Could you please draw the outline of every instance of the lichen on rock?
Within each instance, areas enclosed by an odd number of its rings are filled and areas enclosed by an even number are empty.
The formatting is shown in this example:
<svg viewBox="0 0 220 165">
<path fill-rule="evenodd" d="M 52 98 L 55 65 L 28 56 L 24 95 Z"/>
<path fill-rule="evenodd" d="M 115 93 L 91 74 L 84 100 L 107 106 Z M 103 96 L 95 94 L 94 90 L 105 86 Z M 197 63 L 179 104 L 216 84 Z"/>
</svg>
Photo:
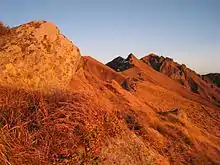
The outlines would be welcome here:
<svg viewBox="0 0 220 165">
<path fill-rule="evenodd" d="M 1 36 L 0 41 L 1 44 L 0 49 L 0 84 L 36 90 L 43 89 L 43 90 L 53 88 L 64 88 L 68 83 L 74 74 L 80 60 L 80 54 L 79 49 L 75 46 L 64 36 L 63 36 L 55 25 L 49 22 L 43 21 L 35 21 L 16 27 L 10 29 L 10 33 L 6 35 Z"/>
</svg>

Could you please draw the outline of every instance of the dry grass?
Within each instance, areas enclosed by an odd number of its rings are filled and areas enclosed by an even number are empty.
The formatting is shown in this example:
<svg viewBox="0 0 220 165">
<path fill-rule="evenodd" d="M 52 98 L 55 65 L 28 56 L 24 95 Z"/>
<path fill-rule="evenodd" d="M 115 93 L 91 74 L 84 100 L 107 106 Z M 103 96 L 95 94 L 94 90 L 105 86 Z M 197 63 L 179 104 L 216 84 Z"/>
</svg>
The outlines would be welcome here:
<svg viewBox="0 0 220 165">
<path fill-rule="evenodd" d="M 63 91 L 55 91 L 47 95 L 37 92 L 32 92 L 19 89 L 4 88 L 0 86 L 0 164 L 10 165 L 55 164 L 110 164 L 114 163 L 121 164 L 132 164 L 136 162 L 140 164 L 154 164 L 159 161 L 163 161 L 163 157 L 154 150 L 145 147 L 145 144 L 139 138 L 142 132 L 141 126 L 139 124 L 135 114 L 131 110 L 118 118 L 118 111 L 107 112 L 90 93 L 70 93 Z"/>
<path fill-rule="evenodd" d="M 7 165 L 57 164 L 151 164 L 180 163 L 181 164 L 194 162 L 196 164 L 202 160 L 206 163 L 214 162 L 218 164 L 219 149 L 206 144 L 201 140 L 203 147 L 188 129 L 189 125 L 180 115 L 168 114 L 163 115 L 159 114 L 159 118 L 150 113 L 148 115 L 128 107 L 125 109 L 118 109 L 114 111 L 106 111 L 104 105 L 99 105 L 98 100 L 93 94 L 85 92 L 76 93 L 72 93 L 64 91 L 54 91 L 49 94 L 28 91 L 20 89 L 16 89 L 0 87 L 0 164 Z M 206 153 L 204 152 L 208 148 Z"/>
<path fill-rule="evenodd" d="M 105 111 L 102 108 L 91 101 L 89 94 L 67 93 L 57 91 L 49 95 L 45 95 L 35 92 L 29 92 L 21 90 L 1 88 L 0 93 L 0 164 L 79 164 L 96 163 L 100 161 L 98 156 L 101 151 L 102 140 L 107 136 L 112 137 L 116 136 L 117 130 L 117 123 L 114 118 Z"/>
</svg>

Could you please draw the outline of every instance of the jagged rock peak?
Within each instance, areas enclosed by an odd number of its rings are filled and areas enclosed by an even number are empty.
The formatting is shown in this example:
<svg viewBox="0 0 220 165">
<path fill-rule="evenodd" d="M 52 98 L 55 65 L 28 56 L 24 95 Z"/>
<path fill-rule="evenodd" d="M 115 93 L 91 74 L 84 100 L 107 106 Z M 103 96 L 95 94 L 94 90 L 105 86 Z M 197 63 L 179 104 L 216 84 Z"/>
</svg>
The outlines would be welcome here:
<svg viewBox="0 0 220 165">
<path fill-rule="evenodd" d="M 151 52 L 147 55 L 150 56 L 158 56 L 156 53 L 152 52 Z"/>
<path fill-rule="evenodd" d="M 133 54 L 131 52 L 126 59 L 128 61 L 131 63 L 133 62 L 131 61 L 138 60 L 138 58 Z"/>
<path fill-rule="evenodd" d="M 136 58 L 134 54 L 130 53 L 127 58 L 128 59 L 132 58 Z"/>
<path fill-rule="evenodd" d="M 71 43 L 66 37 L 62 35 L 57 27 L 53 23 L 45 21 L 33 21 L 10 29 L 10 33 L 5 35 L 1 36 L 0 41 L 0 85 L 18 86 L 22 88 L 35 89 L 65 88 L 68 83 L 75 72 L 79 62 L 80 58 L 80 53 L 78 48 Z"/>
<path fill-rule="evenodd" d="M 130 53 L 126 59 L 125 59 L 120 56 L 119 56 L 106 64 L 108 66 L 118 72 L 120 72 L 128 69 L 132 67 L 133 67 L 133 61 L 138 59 L 131 53 Z"/>
</svg>

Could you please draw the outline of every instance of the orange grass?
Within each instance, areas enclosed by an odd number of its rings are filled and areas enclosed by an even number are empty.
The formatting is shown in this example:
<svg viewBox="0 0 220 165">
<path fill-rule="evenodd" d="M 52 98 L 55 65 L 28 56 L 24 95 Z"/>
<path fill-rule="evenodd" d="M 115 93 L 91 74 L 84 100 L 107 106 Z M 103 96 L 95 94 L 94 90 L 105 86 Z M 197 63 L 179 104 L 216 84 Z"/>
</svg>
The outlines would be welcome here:
<svg viewBox="0 0 220 165">
<path fill-rule="evenodd" d="M 114 136 L 114 125 L 109 121 L 110 115 L 99 106 L 94 104 L 91 100 L 88 93 L 83 94 L 62 92 L 56 91 L 49 95 L 44 95 L 38 92 L 30 92 L 23 90 L 5 88 L 1 88 L 0 93 L 0 164 L 48 164 L 71 163 L 69 164 L 92 162 L 98 161 L 97 155 L 98 155 L 101 149 L 101 139 L 105 138 L 106 135 Z"/>
</svg>

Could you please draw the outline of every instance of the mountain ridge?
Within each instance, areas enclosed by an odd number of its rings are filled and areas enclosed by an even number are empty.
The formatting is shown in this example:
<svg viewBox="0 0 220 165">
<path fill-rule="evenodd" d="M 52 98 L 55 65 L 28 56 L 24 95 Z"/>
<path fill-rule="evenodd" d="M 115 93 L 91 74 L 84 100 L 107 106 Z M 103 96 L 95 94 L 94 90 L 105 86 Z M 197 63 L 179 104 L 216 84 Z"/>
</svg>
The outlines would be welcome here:
<svg viewBox="0 0 220 165">
<path fill-rule="evenodd" d="M 214 102 L 215 102 L 218 106 L 220 102 L 219 93 L 219 89 L 215 88 L 212 83 L 211 81 L 204 81 L 202 77 L 203 76 L 196 73 L 196 72 L 188 68 L 187 68 L 185 64 L 179 64 L 172 59 L 172 58 L 160 56 L 151 53 L 147 56 L 140 58 L 140 60 L 155 70 L 164 74 L 173 79 L 177 81 L 182 85 L 189 89 L 190 91 L 198 94 L 207 99 Z M 113 63 L 115 62 L 113 59 L 112 61 L 106 64 L 108 66 L 117 71 L 120 71 L 117 67 L 115 68 Z M 128 62 L 128 63 L 125 64 L 132 67 L 132 64 Z M 130 68 L 126 68 L 122 70 L 121 69 L 122 72 Z"/>
<path fill-rule="evenodd" d="M 55 25 L 43 21 L 39 23 L 31 22 L 8 31 L 0 39 L 0 50 L 1 65 L 0 70 L 1 80 L 7 75 L 7 80 L 0 81 L 0 164 L 24 165 L 47 164 L 124 164 L 128 165 L 159 164 L 220 164 L 220 129 L 219 125 L 220 109 L 216 103 L 220 93 L 214 91 L 218 87 L 208 88 L 204 80 L 194 73 L 185 68 L 186 72 L 199 86 L 198 93 L 193 92 L 175 79 L 180 77 L 180 68 L 168 58 L 163 65 L 156 65 L 159 57 L 154 56 L 157 60 L 139 60 L 132 53 L 125 59 L 119 58 L 112 63 L 106 65 L 89 56 L 81 56 L 80 51 L 75 45 L 59 32 Z M 43 79 L 35 85 L 36 81 L 31 79 L 32 74 Z M 203 96 L 204 93 L 210 96 L 216 96 L 216 100 Z M 20 51 L 19 46 L 23 47 L 24 51 Z M 23 80 L 29 79 L 30 84 Z M 35 47 L 29 51 L 31 45 Z M 25 68 L 30 76 L 26 75 Z M 49 39 L 44 39 L 45 34 Z M 19 57 L 16 61 L 13 57 Z M 152 68 L 151 64 L 157 66 Z M 20 66 L 20 62 L 25 64 Z"/>
</svg>

